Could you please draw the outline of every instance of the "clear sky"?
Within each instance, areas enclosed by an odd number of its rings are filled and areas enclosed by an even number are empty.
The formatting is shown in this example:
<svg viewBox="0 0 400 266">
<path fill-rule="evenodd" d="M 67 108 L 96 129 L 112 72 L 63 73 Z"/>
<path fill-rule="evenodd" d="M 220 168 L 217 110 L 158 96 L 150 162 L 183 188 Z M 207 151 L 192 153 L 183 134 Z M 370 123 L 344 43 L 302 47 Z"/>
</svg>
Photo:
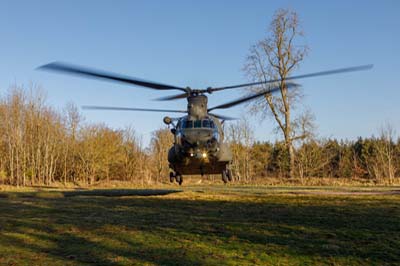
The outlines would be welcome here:
<svg viewBox="0 0 400 266">
<path fill-rule="evenodd" d="M 27 85 L 32 82 L 41 86 L 47 91 L 49 104 L 61 109 L 68 102 L 73 102 L 77 105 L 109 105 L 129 107 L 162 108 L 186 108 L 185 100 L 161 103 L 150 100 L 170 93 L 94 80 L 37 71 L 36 67 L 52 61 L 62 61 L 98 68 L 173 85 L 200 88 L 248 82 L 242 70 L 250 46 L 265 36 L 273 14 L 279 8 L 291 8 L 299 13 L 310 52 L 297 74 L 371 63 L 376 66 L 370 71 L 315 78 L 301 81 L 305 96 L 303 103 L 315 113 L 319 136 L 353 139 L 359 136 L 375 135 L 384 123 L 391 123 L 400 133 L 400 95 L 398 74 L 400 69 L 400 1 L 204 1 L 106 1 L 102 0 L 36 1 L 2 1 L 0 4 L 0 92 L 4 93 L 12 83 Z M 104 123 L 114 128 L 133 125 L 147 143 L 153 130 L 161 126 L 163 114 L 102 111 L 82 111 L 87 121 Z M 277 137 L 271 132 L 275 125 L 272 120 L 260 121 L 256 118 L 248 118 L 253 122 L 256 139 L 261 140 L 273 140 Z M 210 106 L 241 96 L 243 92 L 226 91 L 213 94 L 210 98 Z M 243 105 L 219 113 L 231 116 L 245 116 L 247 111 Z"/>
</svg>

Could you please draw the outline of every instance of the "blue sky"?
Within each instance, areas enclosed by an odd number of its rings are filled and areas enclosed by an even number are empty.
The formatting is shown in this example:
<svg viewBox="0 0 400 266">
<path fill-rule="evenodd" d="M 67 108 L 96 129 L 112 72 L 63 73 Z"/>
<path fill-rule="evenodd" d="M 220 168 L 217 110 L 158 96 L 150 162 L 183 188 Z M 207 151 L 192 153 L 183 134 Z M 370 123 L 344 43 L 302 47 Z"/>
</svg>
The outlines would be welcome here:
<svg viewBox="0 0 400 266">
<path fill-rule="evenodd" d="M 173 85 L 201 88 L 248 82 L 242 70 L 250 46 L 265 36 L 273 14 L 279 8 L 292 8 L 300 15 L 310 53 L 296 74 L 371 63 L 376 66 L 371 71 L 301 80 L 305 96 L 302 103 L 315 113 L 319 136 L 353 139 L 359 136 L 375 135 L 384 123 L 390 123 L 400 133 L 400 93 L 397 76 L 400 69 L 400 17 L 400 1 L 121 1 L 43 1 L 2 1 L 0 3 L 0 92 L 5 93 L 11 84 L 38 84 L 47 91 L 48 103 L 60 109 L 68 102 L 73 102 L 77 105 L 105 105 L 158 108 L 186 108 L 185 100 L 166 103 L 160 103 L 151 100 L 169 93 L 93 80 L 36 71 L 36 67 L 52 61 L 64 61 L 98 68 Z M 163 114 L 92 111 L 82 111 L 87 122 L 102 122 L 114 128 L 133 125 L 147 143 L 153 130 L 161 126 Z M 276 136 L 272 130 L 275 126 L 272 120 L 261 121 L 251 117 L 257 140 L 275 140 Z M 242 92 L 227 91 L 214 94 L 210 97 L 210 106 L 241 96 Z M 219 113 L 234 116 L 246 116 L 246 110 L 243 105 Z"/>
</svg>

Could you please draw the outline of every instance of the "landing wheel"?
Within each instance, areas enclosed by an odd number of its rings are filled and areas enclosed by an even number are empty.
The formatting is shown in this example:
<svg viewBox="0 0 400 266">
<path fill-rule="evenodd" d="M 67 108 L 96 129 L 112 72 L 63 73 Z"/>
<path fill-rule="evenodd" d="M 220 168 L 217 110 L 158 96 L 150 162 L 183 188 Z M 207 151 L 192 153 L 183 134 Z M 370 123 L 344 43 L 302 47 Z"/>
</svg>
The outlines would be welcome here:
<svg viewBox="0 0 400 266">
<path fill-rule="evenodd" d="M 170 172 L 170 181 L 171 183 L 174 182 L 175 177 L 175 173 L 174 172 Z"/>
<path fill-rule="evenodd" d="M 182 175 L 178 173 L 176 173 L 175 178 L 176 182 L 180 185 L 182 184 L 183 180 Z"/>
<path fill-rule="evenodd" d="M 224 169 L 222 172 L 222 180 L 225 184 L 226 183 L 228 182 L 228 178 L 227 173 Z"/>
<path fill-rule="evenodd" d="M 232 181 L 232 173 L 230 169 L 227 169 L 226 172 L 227 177 L 230 182 Z"/>
</svg>

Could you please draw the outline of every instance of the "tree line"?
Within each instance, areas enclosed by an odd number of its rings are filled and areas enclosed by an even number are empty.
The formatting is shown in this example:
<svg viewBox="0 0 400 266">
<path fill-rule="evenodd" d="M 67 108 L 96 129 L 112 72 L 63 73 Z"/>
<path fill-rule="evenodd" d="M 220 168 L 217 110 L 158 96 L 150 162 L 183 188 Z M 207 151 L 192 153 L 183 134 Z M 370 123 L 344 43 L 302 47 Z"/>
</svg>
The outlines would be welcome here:
<svg viewBox="0 0 400 266">
<path fill-rule="evenodd" d="M 245 121 L 240 121 L 227 126 L 226 131 L 233 153 L 232 170 L 236 179 L 250 183 L 259 181 L 268 177 L 289 178 L 296 178 L 302 181 L 308 178 L 330 178 L 340 180 L 354 180 L 390 184 L 396 183 L 400 174 L 400 139 L 395 140 L 395 132 L 390 125 L 383 126 L 378 137 L 360 138 L 353 140 L 321 139 L 311 137 L 299 141 L 294 147 L 294 176 L 292 176 L 288 150 L 284 141 L 278 141 L 274 143 L 254 141 L 249 124 Z"/>
<path fill-rule="evenodd" d="M 132 182 L 133 184 L 142 185 L 153 183 L 168 182 L 169 169 L 167 159 L 167 153 L 173 142 L 173 136 L 168 128 L 161 128 L 153 132 L 150 145 L 145 148 L 135 129 L 130 127 L 119 130 L 112 129 L 102 124 L 94 124 L 85 122 L 77 107 L 71 104 L 58 111 L 46 104 L 44 92 L 34 89 L 27 90 L 21 87 L 14 87 L 0 97 L 0 184 L 16 185 L 18 186 L 64 184 L 88 185 L 115 180 Z M 400 140 L 394 140 L 394 132 L 390 127 L 386 127 L 379 137 L 361 138 L 351 141 L 345 140 L 308 138 L 295 145 L 294 154 L 295 161 L 294 170 L 295 177 L 301 180 L 308 177 L 319 178 L 354 179 L 371 180 L 375 182 L 394 183 L 400 172 Z M 230 166 L 236 182 L 257 183 L 270 177 L 289 178 L 291 170 L 288 150 L 284 141 L 272 143 L 255 141 L 251 127 L 245 120 L 230 122 L 224 126 L 225 136 L 231 147 L 233 155 L 233 162 Z"/>
<path fill-rule="evenodd" d="M 133 128 L 126 128 L 122 130 L 114 130 L 102 124 L 91 124 L 85 122 L 77 107 L 70 103 L 62 110 L 58 111 L 46 104 L 44 93 L 34 88 L 26 89 L 15 86 L 0 98 L 0 183 L 19 186 L 32 185 L 50 185 L 56 182 L 82 184 L 89 185 L 99 181 L 121 180 L 139 183 L 148 183 L 152 181 L 161 181 L 161 177 L 167 170 L 165 165 L 159 163 L 165 161 L 164 148 L 166 141 L 172 142 L 172 135 L 168 134 L 162 129 L 155 131 L 150 147 L 145 148 Z"/>
</svg>

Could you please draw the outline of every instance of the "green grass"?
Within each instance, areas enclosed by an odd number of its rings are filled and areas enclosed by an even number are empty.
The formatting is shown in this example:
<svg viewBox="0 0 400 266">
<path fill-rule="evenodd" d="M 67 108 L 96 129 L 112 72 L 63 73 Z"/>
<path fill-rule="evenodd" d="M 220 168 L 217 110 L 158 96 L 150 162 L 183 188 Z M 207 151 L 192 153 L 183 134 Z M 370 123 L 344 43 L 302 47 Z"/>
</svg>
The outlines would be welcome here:
<svg viewBox="0 0 400 266">
<path fill-rule="evenodd" d="M 288 187 L 278 188 L 221 186 L 176 188 L 171 189 L 153 190 L 134 189 L 114 190 L 1 192 L 0 197 L 0 265 L 400 265 L 400 197 L 395 188 L 379 188 L 386 192 L 394 192 L 380 195 L 327 194 L 323 195 L 308 193 L 324 190 L 316 187 L 296 189 Z M 327 192 L 371 191 L 371 189 L 352 188 L 330 188 Z"/>
</svg>

